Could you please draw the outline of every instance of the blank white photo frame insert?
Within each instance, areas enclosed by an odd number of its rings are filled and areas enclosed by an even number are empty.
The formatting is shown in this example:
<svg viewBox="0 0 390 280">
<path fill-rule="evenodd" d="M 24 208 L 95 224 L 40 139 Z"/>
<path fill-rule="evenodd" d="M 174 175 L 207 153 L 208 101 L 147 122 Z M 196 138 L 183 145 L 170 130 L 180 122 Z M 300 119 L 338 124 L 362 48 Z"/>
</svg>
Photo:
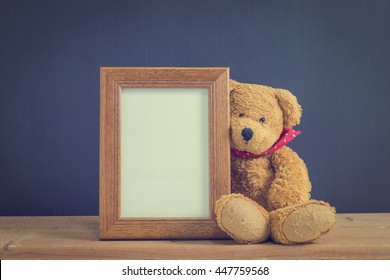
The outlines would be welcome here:
<svg viewBox="0 0 390 280">
<path fill-rule="evenodd" d="M 120 167 L 120 217 L 125 218 L 173 218 L 210 217 L 209 180 L 208 88 L 122 88 L 120 95 Z"/>
</svg>

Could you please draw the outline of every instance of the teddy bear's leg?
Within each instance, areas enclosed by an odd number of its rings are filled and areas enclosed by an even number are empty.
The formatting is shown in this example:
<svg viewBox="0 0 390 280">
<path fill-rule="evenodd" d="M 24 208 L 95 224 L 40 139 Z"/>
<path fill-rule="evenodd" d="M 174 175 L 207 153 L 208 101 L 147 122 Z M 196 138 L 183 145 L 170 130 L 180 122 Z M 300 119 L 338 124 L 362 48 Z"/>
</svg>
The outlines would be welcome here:
<svg viewBox="0 0 390 280">
<path fill-rule="evenodd" d="M 246 244 L 251 243 L 258 243 L 264 241 L 268 238 L 270 233 L 269 214 L 264 208 L 255 202 L 241 194 L 232 194 L 221 197 L 216 203 L 215 211 L 218 225 L 221 229 L 238 242 Z"/>
<path fill-rule="evenodd" d="M 270 213 L 271 227 L 271 233 L 272 239 L 276 242 L 284 244 L 295 244 L 308 243 L 317 239 L 324 234 L 328 232 L 335 226 L 336 218 L 335 209 L 327 203 L 322 201 L 311 200 L 301 204 L 278 209 Z"/>
</svg>

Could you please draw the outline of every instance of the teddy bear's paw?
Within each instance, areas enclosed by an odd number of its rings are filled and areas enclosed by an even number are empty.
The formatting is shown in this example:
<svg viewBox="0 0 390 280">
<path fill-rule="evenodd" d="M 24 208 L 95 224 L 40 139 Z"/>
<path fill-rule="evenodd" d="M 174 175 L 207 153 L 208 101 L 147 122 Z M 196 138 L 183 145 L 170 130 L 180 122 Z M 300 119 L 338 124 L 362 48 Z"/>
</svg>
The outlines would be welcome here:
<svg viewBox="0 0 390 280">
<path fill-rule="evenodd" d="M 222 197 L 217 201 L 215 209 L 218 224 L 221 229 L 238 242 L 246 244 L 253 243 L 258 243 L 264 241 L 268 238 L 270 233 L 269 216 L 268 212 L 262 207 L 248 198 L 240 194 L 231 194 Z"/>
<path fill-rule="evenodd" d="M 283 224 L 282 222 L 281 230 L 284 237 L 281 243 L 290 244 L 308 243 L 317 239 L 324 234 L 330 231 L 334 227 L 336 220 L 335 210 L 326 203 L 315 201 L 311 203 L 305 204 L 288 214 L 285 218 Z"/>
</svg>

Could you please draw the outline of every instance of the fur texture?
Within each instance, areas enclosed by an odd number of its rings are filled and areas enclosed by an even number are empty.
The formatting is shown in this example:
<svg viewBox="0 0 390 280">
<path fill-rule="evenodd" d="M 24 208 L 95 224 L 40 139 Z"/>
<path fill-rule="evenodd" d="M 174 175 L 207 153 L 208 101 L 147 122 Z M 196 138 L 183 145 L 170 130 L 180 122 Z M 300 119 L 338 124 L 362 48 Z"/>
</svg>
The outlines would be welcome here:
<svg viewBox="0 0 390 280">
<path fill-rule="evenodd" d="M 274 241 L 285 244 L 307 243 L 316 239 L 333 228 L 336 220 L 334 208 L 324 202 L 310 200 L 311 184 L 305 163 L 291 148 L 284 146 L 273 153 L 259 158 L 247 159 L 232 156 L 231 162 L 232 180 L 232 190 L 233 194 L 218 201 L 216 207 L 217 220 L 220 227 L 240 243 L 247 243 L 262 242 L 267 238 L 266 233 L 270 232 Z M 287 90 L 252 84 L 245 84 L 230 80 L 231 117 L 231 146 L 239 150 L 259 154 L 270 148 L 278 139 L 283 129 L 299 124 L 302 111 L 296 97 Z M 227 229 L 241 226 L 237 224 L 231 225 L 235 215 L 242 217 L 247 213 L 242 199 L 235 194 L 241 194 L 250 200 L 245 200 L 249 209 L 256 202 L 261 209 L 261 213 L 269 212 L 269 222 L 263 230 L 264 234 L 253 241 L 254 233 L 246 239 L 244 234 L 238 238 Z M 233 211 L 226 211 L 225 215 L 221 215 L 226 200 L 232 205 L 236 199 L 238 207 L 230 207 Z M 246 228 L 246 232 L 251 232 L 250 225 L 244 222 L 240 225 Z M 301 215 L 306 224 L 303 226 L 296 222 Z M 307 230 L 312 227 L 316 227 L 313 231 Z"/>
</svg>

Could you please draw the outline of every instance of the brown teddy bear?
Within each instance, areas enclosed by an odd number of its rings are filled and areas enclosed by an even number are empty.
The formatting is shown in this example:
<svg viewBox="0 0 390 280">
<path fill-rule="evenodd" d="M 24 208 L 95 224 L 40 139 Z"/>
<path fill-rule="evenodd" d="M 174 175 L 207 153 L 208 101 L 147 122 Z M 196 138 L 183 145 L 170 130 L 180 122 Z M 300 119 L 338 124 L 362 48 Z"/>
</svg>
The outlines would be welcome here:
<svg viewBox="0 0 390 280">
<path fill-rule="evenodd" d="M 239 243 L 256 243 L 266 241 L 270 235 L 275 242 L 286 244 L 298 244 L 311 242 L 332 229 L 336 222 L 335 209 L 325 202 L 312 200 L 310 195 L 311 185 L 305 163 L 293 150 L 285 145 L 301 133 L 291 128 L 300 123 L 301 109 L 295 96 L 287 90 L 252 84 L 243 84 L 230 79 L 231 121 L 231 148 L 232 194 L 221 197 L 216 204 L 215 210 L 219 227 Z"/>
</svg>

